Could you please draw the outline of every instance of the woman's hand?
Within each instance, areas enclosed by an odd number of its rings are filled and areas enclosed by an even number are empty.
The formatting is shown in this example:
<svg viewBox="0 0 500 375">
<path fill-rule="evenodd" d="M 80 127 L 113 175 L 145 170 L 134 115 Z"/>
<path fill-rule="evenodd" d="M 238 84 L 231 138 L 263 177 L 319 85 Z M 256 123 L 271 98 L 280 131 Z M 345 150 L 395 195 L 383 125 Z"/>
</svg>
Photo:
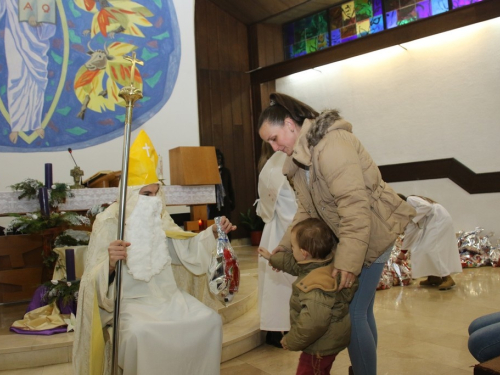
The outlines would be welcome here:
<svg viewBox="0 0 500 375">
<path fill-rule="evenodd" d="M 335 278 L 340 271 L 341 275 L 341 278 L 340 283 L 337 290 L 339 291 L 343 289 L 344 288 L 350 288 L 353 284 L 355 280 L 356 276 L 352 273 L 348 271 L 341 270 L 334 268 L 333 272 L 332 273 L 332 277 Z"/>
<path fill-rule="evenodd" d="M 222 216 L 220 221 L 222 230 L 227 234 L 228 233 L 237 229 L 237 226 L 233 225 L 225 216 Z M 217 239 L 218 237 L 217 229 L 217 225 L 215 224 L 212 225 L 212 230 L 215 238 Z"/>
<path fill-rule="evenodd" d="M 127 252 L 126 247 L 130 246 L 130 242 L 120 240 L 116 240 L 111 242 L 108 248 L 109 260 L 109 273 L 110 275 L 115 271 L 117 260 L 126 260 L 127 256 Z"/>
<path fill-rule="evenodd" d="M 258 254 L 262 257 L 267 260 L 269 260 L 271 256 L 271 254 L 267 249 L 260 247 L 257 250 Z"/>
</svg>

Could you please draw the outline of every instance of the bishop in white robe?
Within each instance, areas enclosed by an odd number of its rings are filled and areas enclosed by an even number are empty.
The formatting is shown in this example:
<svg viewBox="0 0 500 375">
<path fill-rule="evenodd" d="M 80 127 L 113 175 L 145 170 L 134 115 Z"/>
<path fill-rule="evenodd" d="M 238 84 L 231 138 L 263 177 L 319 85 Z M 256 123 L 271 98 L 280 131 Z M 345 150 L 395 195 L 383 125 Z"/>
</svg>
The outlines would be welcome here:
<svg viewBox="0 0 500 375">
<path fill-rule="evenodd" d="M 216 241 L 211 227 L 197 235 L 182 230 L 173 221 L 166 211 L 162 200 L 161 187 L 157 196 L 153 197 L 138 194 L 144 186 L 131 186 L 128 191 L 125 239 L 129 244 L 122 274 L 122 298 L 121 303 L 118 365 L 124 375 L 141 374 L 192 374 L 219 375 L 222 340 L 222 321 L 217 313 L 177 287 L 172 270 L 169 252 L 173 250 L 182 263 L 190 272 L 199 275 L 208 271 Z M 110 326 L 113 320 L 114 298 L 114 281 L 110 269 L 110 255 L 116 236 L 119 205 L 115 203 L 97 217 L 93 227 L 86 268 L 81 282 L 73 354 L 73 359 L 75 374 L 110 374 L 112 349 Z M 226 229 L 233 226 L 225 219 Z"/>
</svg>

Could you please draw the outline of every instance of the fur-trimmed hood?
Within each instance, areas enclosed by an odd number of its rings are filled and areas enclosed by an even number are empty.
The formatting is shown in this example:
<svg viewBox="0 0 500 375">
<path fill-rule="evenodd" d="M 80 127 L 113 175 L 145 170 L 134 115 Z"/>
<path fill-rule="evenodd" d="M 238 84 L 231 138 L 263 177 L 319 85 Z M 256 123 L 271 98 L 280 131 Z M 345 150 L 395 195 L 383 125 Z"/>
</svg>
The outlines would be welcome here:
<svg viewBox="0 0 500 375">
<path fill-rule="evenodd" d="M 318 118 L 312 120 L 306 119 L 303 124 L 295 145 L 293 153 L 293 159 L 305 166 L 311 166 L 311 148 L 317 145 L 322 138 L 328 133 L 334 130 L 345 130 L 352 134 L 352 125 L 341 117 L 338 111 L 334 110 L 327 110 L 322 112 Z"/>
</svg>

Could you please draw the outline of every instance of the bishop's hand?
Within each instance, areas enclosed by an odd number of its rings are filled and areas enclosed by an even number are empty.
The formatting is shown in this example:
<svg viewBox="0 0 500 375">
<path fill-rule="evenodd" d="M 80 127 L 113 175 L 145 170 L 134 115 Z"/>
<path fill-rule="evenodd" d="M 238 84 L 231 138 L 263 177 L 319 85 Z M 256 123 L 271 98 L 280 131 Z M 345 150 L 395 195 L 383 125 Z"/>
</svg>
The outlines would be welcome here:
<svg viewBox="0 0 500 375">
<path fill-rule="evenodd" d="M 222 216 L 220 221 L 222 230 L 227 234 L 228 233 L 237 229 L 237 226 L 233 225 L 225 216 Z M 215 224 L 214 223 L 211 227 L 215 238 L 217 239 L 218 237 L 217 229 L 217 225 Z"/>
<path fill-rule="evenodd" d="M 115 271 L 117 260 L 126 260 L 127 256 L 127 247 L 130 246 L 130 242 L 128 242 L 121 240 L 116 240 L 111 242 L 108 248 L 109 260 L 109 273 L 110 275 Z"/>
</svg>

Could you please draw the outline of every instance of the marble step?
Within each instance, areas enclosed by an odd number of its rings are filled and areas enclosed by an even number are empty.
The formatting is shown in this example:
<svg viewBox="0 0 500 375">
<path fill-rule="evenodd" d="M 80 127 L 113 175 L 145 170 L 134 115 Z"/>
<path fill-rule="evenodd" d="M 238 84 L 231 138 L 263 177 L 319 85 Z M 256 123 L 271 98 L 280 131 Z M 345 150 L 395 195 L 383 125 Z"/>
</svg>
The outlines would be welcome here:
<svg viewBox="0 0 500 375">
<path fill-rule="evenodd" d="M 264 343 L 264 337 L 259 328 L 259 317 L 257 303 L 257 275 L 256 270 L 247 270 L 241 276 L 240 289 L 230 304 L 218 310 L 223 320 L 223 345 L 221 362 L 232 359 Z M 25 335 L 10 333 L 1 336 L 0 349 L 0 370 L 8 370 L 37 367 L 71 362 L 73 337 L 75 333 L 71 332 L 51 336 Z"/>
</svg>

